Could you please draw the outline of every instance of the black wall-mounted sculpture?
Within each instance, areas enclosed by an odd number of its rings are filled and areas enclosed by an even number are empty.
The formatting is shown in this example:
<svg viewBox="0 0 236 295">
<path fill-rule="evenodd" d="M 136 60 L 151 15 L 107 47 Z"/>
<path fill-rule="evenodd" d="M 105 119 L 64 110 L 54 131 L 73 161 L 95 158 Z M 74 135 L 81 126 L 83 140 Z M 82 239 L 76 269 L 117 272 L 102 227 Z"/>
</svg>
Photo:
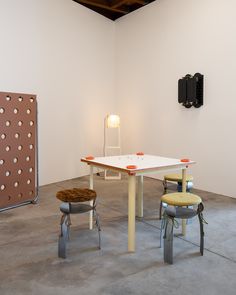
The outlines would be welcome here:
<svg viewBox="0 0 236 295">
<path fill-rule="evenodd" d="M 199 73 L 195 73 L 194 76 L 188 74 L 184 77 L 183 78 L 178 80 L 178 102 L 180 103 L 187 108 L 189 108 L 193 106 L 197 108 L 198 108 L 203 105 L 203 94 L 204 76 Z"/>
</svg>

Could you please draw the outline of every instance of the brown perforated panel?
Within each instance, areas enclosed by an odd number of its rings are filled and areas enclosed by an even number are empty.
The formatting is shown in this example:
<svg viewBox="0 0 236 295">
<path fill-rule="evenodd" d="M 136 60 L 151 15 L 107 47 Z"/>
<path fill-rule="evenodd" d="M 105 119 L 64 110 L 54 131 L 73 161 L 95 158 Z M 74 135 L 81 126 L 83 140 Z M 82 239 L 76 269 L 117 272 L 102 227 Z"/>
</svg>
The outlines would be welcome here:
<svg viewBox="0 0 236 295">
<path fill-rule="evenodd" d="M 18 205 L 25 202 L 35 200 L 37 192 L 36 189 L 37 180 L 36 176 L 37 164 L 36 158 L 37 152 L 37 104 L 35 95 L 0 92 L 0 209 L 6 208 Z"/>
</svg>

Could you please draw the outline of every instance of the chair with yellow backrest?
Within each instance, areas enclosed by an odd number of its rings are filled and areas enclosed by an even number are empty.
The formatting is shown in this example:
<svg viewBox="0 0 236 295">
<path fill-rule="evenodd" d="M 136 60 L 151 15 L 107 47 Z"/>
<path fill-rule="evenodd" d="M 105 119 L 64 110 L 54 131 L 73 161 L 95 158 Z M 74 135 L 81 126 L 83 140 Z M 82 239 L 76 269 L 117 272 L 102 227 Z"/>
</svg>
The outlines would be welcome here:
<svg viewBox="0 0 236 295">
<path fill-rule="evenodd" d="M 61 223 L 61 231 L 59 236 L 58 247 L 58 256 L 62 258 L 66 258 L 66 243 L 69 237 L 69 230 L 71 223 L 70 214 L 80 214 L 92 211 L 98 231 L 99 241 L 99 249 L 101 248 L 100 227 L 99 220 L 98 216 L 96 212 L 96 200 L 97 196 L 95 191 L 90 189 L 84 188 L 75 188 L 64 190 L 57 192 L 56 197 L 63 202 L 60 207 L 60 211 L 62 212 Z M 86 204 L 86 202 L 90 202 L 90 204 Z"/>
<path fill-rule="evenodd" d="M 202 201 L 200 197 L 194 194 L 186 192 L 186 193 L 181 192 L 177 192 L 173 193 L 166 194 L 161 197 L 161 201 L 166 203 L 168 206 L 164 211 L 161 229 L 160 240 L 160 244 L 162 239 L 162 231 L 164 228 L 164 261 L 170 264 L 174 263 L 173 262 L 173 229 L 175 221 L 175 218 L 185 219 L 186 220 L 198 216 L 200 227 L 200 252 L 203 256 L 204 246 L 204 230 L 203 225 L 204 221 L 203 214 L 204 207 Z M 190 206 L 193 206 L 192 208 L 185 208 Z M 198 207 L 194 209 L 194 206 Z"/>
<path fill-rule="evenodd" d="M 182 192 L 182 174 L 167 174 L 169 175 L 165 175 L 164 178 L 163 182 L 164 192 L 162 193 L 166 194 L 170 183 L 177 183 L 177 188 L 178 192 Z M 193 186 L 193 176 L 191 175 L 187 175 L 186 178 L 186 191 L 189 192 L 190 192 Z M 159 210 L 159 219 L 163 218 L 162 217 L 162 213 L 163 203 L 161 200 Z"/>
</svg>

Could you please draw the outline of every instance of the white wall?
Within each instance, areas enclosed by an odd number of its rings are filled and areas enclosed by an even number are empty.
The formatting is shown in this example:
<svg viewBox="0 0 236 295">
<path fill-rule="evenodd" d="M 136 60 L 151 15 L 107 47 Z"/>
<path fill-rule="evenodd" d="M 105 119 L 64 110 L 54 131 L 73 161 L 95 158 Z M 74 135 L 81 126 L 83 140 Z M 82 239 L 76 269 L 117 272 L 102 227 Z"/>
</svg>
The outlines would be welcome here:
<svg viewBox="0 0 236 295">
<path fill-rule="evenodd" d="M 88 171 L 84 164 L 80 163 L 80 158 L 88 154 L 101 155 L 103 146 L 103 119 L 107 113 L 114 111 L 114 23 L 100 15 L 72 1 L 64 0 L 0 0 L 0 70 L 1 74 L 0 85 L 0 91 L 31 93 L 37 94 L 39 109 L 39 135 L 40 185 L 75 177 L 86 174 Z"/>
<path fill-rule="evenodd" d="M 235 0 L 222 1 L 218 0 L 159 0 L 120 19 L 116 23 L 116 96 L 118 104 L 118 110 L 122 118 L 122 140 L 124 153 L 133 152 L 140 150 L 148 153 L 180 158 L 187 157 L 198 161 L 192 171 L 195 181 L 195 187 L 209 191 L 236 197 L 235 181 L 236 152 L 236 138 L 235 134 L 236 118 L 236 89 L 235 85 L 236 73 L 236 25 L 235 18 L 236 4 Z M 193 74 L 197 72 L 204 74 L 205 78 L 204 105 L 198 109 L 186 109 L 177 103 L 177 80 L 188 73 Z"/>
<path fill-rule="evenodd" d="M 72 1 L 64 0 L 0 0 L 0 66 L 1 70 L 0 91 L 34 93 L 38 95 L 39 114 L 40 185 L 71 178 L 86 174 L 88 170 L 80 161 L 80 157 L 88 154 L 101 155 L 103 144 L 103 119 L 108 112 L 121 113 L 122 125 L 122 148 L 124 153 L 142 150 L 147 153 L 180 158 L 189 157 L 198 162 L 192 170 L 195 180 L 195 187 L 236 197 L 234 185 L 235 179 L 234 167 L 236 163 L 236 140 L 234 134 L 236 123 L 236 89 L 234 85 L 236 69 L 236 25 L 235 18 L 236 4 L 234 0 L 221 1 L 211 0 L 160 0 L 119 19 L 115 23 Z M 177 103 L 177 80 L 186 74 L 200 72 L 205 75 L 204 106 L 199 109 L 186 109 Z"/>
</svg>

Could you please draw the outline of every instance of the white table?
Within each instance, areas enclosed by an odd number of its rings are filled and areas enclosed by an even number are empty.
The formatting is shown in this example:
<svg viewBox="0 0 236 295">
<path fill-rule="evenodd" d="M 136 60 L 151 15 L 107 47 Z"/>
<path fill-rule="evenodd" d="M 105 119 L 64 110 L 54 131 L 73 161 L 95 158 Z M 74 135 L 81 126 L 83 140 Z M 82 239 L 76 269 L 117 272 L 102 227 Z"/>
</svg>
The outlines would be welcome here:
<svg viewBox="0 0 236 295">
<path fill-rule="evenodd" d="M 101 157 L 95 157 L 94 159 L 82 158 L 81 161 L 86 163 L 90 165 L 90 188 L 93 189 L 93 167 L 97 167 L 107 169 L 124 173 L 128 175 L 128 252 L 135 252 L 135 207 L 136 185 L 136 177 L 138 181 L 138 186 L 137 190 L 138 196 L 137 200 L 138 204 L 138 217 L 143 217 L 143 176 L 148 174 L 166 171 L 171 170 L 182 169 L 182 188 L 183 192 L 186 192 L 186 169 L 190 165 L 196 163 L 193 161 L 183 162 L 179 159 L 167 158 L 158 156 L 148 155 L 137 155 L 134 154 L 130 155 L 111 156 Z M 137 166 L 133 170 L 126 167 L 132 165 Z M 92 215 L 90 215 L 90 229 L 92 229 Z M 183 228 L 183 233 L 185 230 Z"/>
</svg>

